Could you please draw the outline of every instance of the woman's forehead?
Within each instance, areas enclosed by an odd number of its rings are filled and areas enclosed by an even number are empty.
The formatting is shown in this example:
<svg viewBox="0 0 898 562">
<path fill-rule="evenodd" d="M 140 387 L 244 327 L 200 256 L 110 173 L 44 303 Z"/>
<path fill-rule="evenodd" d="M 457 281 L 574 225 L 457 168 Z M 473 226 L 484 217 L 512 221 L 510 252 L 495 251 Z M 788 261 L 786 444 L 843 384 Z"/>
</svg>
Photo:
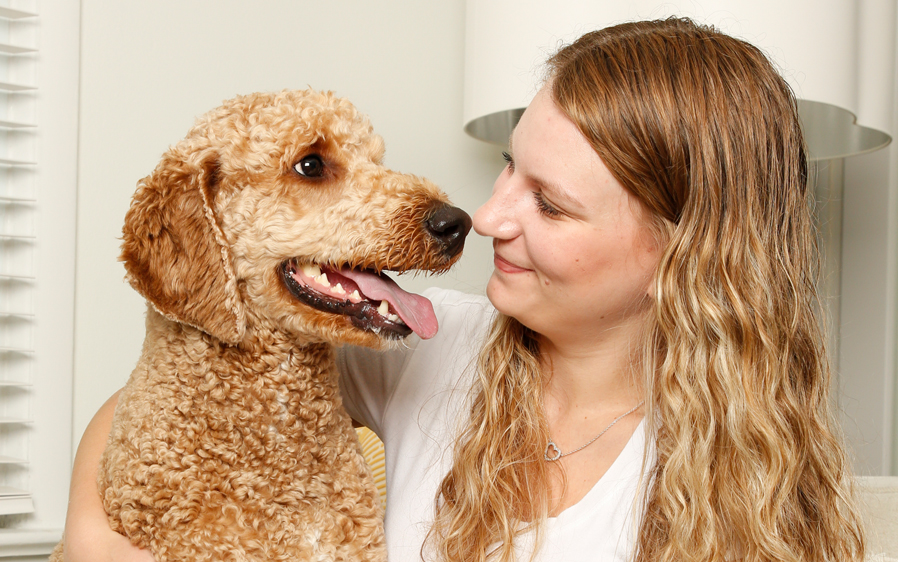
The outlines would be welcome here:
<svg viewBox="0 0 898 562">
<path fill-rule="evenodd" d="M 553 192 L 578 206 L 586 208 L 597 184 L 611 181 L 616 182 L 599 156 L 577 127 L 556 105 L 551 95 L 544 88 L 536 96 L 525 112 L 513 133 L 509 145 L 516 162 L 516 173 L 524 173 L 536 188 L 548 192 Z"/>
</svg>

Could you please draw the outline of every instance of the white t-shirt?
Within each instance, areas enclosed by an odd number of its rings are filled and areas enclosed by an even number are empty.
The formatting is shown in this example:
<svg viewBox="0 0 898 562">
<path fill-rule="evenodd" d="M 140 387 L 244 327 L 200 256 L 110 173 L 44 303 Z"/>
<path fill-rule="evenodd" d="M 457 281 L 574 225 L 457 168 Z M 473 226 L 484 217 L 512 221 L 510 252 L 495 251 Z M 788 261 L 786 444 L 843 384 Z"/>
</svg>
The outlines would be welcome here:
<svg viewBox="0 0 898 562">
<path fill-rule="evenodd" d="M 384 352 L 352 347 L 341 348 L 338 358 L 345 406 L 353 418 L 365 424 L 379 435 L 385 446 L 387 505 L 385 528 L 389 560 L 393 562 L 420 561 L 422 545 L 432 522 L 435 498 L 439 485 L 451 466 L 451 452 L 457 432 L 467 418 L 471 387 L 477 356 L 495 311 L 486 298 L 432 288 L 424 294 L 433 302 L 440 326 L 438 334 L 430 340 L 421 340 L 413 334 L 401 349 Z M 637 496 L 641 489 L 643 458 L 647 438 L 641 423 L 616 461 L 583 499 L 547 522 L 537 562 L 624 561 L 629 559 L 638 523 Z M 516 546 L 520 560 L 528 560 L 533 538 L 527 535 Z"/>
</svg>

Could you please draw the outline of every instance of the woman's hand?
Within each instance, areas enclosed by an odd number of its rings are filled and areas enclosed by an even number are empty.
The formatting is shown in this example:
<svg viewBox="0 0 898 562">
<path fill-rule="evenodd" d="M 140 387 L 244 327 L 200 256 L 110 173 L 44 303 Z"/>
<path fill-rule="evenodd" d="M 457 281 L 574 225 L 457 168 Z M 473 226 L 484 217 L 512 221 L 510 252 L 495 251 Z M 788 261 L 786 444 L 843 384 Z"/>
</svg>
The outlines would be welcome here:
<svg viewBox="0 0 898 562">
<path fill-rule="evenodd" d="M 76 454 L 71 483 L 64 538 L 64 558 L 66 562 L 154 562 L 153 556 L 147 551 L 136 547 L 125 537 L 110 528 L 97 486 L 97 475 L 101 457 L 107 442 L 119 393 L 117 391 L 100 409 L 91 421 L 83 435 Z"/>
</svg>

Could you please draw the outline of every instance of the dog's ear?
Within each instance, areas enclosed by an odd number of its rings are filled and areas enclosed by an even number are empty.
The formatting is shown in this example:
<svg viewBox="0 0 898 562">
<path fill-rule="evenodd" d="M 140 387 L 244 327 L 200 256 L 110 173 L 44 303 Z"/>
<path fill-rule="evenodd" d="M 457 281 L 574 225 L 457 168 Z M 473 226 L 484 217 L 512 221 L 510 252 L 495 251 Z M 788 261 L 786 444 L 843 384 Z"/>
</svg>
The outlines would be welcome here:
<svg viewBox="0 0 898 562">
<path fill-rule="evenodd" d="M 219 172 L 216 155 L 210 154 L 198 163 L 189 163 L 170 150 L 152 174 L 140 182 L 125 219 L 121 259 L 124 263 L 129 283 L 150 302 L 158 312 L 173 320 L 194 326 L 229 344 L 235 344 L 242 340 L 245 332 L 245 310 L 238 290 L 230 250 L 214 211 L 214 197 L 218 187 Z"/>
</svg>

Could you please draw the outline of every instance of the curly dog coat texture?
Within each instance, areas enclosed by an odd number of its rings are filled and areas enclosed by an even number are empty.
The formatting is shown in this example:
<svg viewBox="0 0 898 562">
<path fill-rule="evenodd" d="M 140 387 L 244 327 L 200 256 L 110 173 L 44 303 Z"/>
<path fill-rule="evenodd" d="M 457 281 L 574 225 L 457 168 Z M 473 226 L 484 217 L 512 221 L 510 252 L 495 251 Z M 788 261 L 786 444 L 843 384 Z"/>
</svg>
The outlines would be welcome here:
<svg viewBox="0 0 898 562">
<path fill-rule="evenodd" d="M 428 181 L 383 168 L 383 142 L 349 102 L 315 90 L 241 96 L 200 118 L 185 139 L 168 150 L 154 172 L 139 184 L 125 220 L 122 256 L 131 285 L 148 299 L 147 332 L 141 357 L 120 397 L 109 441 L 101 463 L 98 483 L 112 527 L 152 553 L 158 562 L 189 561 L 385 560 L 380 503 L 350 420 L 341 405 L 332 345 L 344 343 L 382 347 L 414 330 L 428 338 L 437 328 L 428 302 L 400 290 L 380 271 L 445 270 L 458 258 L 471 218 L 448 204 L 445 195 Z M 59 547 L 51 560 L 63 559 Z"/>
</svg>

